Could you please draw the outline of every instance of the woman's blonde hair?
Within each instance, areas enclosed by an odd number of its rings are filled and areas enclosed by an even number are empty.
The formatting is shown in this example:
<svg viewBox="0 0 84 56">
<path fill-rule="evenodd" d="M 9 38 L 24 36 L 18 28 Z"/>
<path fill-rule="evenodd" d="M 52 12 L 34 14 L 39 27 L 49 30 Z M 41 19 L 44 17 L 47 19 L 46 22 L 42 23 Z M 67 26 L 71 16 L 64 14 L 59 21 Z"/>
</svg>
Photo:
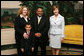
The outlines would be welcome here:
<svg viewBox="0 0 84 56">
<path fill-rule="evenodd" d="M 17 15 L 18 17 L 21 13 L 22 15 L 23 8 L 27 8 L 27 15 L 29 18 L 30 12 L 30 11 L 28 7 L 24 6 L 22 6 L 18 11 Z"/>
</svg>

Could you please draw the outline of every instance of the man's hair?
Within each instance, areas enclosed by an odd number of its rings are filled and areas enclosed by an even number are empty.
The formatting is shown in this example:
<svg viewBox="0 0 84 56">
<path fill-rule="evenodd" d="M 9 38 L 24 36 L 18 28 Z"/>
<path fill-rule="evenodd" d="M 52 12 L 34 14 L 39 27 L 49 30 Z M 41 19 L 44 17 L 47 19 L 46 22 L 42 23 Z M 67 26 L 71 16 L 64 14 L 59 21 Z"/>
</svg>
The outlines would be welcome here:
<svg viewBox="0 0 84 56">
<path fill-rule="evenodd" d="M 37 6 L 36 11 L 40 8 L 43 9 L 43 7 L 38 7 Z"/>
</svg>

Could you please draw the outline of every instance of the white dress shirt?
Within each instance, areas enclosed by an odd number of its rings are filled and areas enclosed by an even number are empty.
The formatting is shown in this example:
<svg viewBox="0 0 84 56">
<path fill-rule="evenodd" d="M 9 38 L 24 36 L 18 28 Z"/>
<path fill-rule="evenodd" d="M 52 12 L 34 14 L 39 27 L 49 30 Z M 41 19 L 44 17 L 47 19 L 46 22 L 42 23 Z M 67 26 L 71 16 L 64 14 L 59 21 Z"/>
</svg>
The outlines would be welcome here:
<svg viewBox="0 0 84 56">
<path fill-rule="evenodd" d="M 23 15 L 21 13 L 20 15 L 21 19 L 22 17 L 24 18 L 26 22 L 28 22 L 27 18 L 29 17 L 27 16 L 23 17 Z"/>
<path fill-rule="evenodd" d="M 57 20 L 54 14 L 52 17 L 51 15 L 50 20 L 50 25 L 49 34 L 62 34 L 62 37 L 65 37 L 64 32 L 65 28 L 64 30 L 65 26 L 64 17 L 59 14 L 58 13 Z"/>
</svg>

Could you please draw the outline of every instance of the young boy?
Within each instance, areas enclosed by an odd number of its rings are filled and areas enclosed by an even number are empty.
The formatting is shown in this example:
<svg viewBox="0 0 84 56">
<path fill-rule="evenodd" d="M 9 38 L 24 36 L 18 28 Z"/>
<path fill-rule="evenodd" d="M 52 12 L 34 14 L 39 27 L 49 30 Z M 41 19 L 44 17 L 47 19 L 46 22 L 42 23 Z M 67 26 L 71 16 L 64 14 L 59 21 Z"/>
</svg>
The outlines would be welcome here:
<svg viewBox="0 0 84 56">
<path fill-rule="evenodd" d="M 25 28 L 25 32 L 27 33 L 27 37 L 25 39 L 24 36 L 21 40 L 21 48 L 22 46 L 21 50 L 24 56 L 25 55 L 32 55 L 32 54 L 34 50 L 34 36 L 32 35 L 34 35 L 32 31 L 31 32 L 31 28 L 32 28 L 30 23 L 26 23 Z"/>
</svg>

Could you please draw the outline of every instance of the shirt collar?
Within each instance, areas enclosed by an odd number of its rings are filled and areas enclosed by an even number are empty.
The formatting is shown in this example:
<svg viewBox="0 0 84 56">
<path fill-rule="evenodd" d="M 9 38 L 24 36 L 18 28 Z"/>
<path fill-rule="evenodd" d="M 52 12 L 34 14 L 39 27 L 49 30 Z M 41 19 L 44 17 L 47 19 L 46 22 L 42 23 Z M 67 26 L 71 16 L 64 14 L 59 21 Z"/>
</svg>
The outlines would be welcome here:
<svg viewBox="0 0 84 56">
<path fill-rule="evenodd" d="M 59 17 L 62 15 L 58 14 L 57 18 L 61 18 Z M 55 15 L 54 16 L 55 18 Z"/>
<path fill-rule="evenodd" d="M 27 34 L 31 32 L 29 31 L 30 32 L 26 31 Z"/>
<path fill-rule="evenodd" d="M 23 17 L 24 19 L 23 15 L 21 13 L 20 15 L 21 19 Z M 29 17 L 27 16 L 24 18 L 26 19 Z"/>
<path fill-rule="evenodd" d="M 38 16 L 37 16 L 37 18 L 40 17 L 41 20 L 42 16 Z"/>
</svg>

